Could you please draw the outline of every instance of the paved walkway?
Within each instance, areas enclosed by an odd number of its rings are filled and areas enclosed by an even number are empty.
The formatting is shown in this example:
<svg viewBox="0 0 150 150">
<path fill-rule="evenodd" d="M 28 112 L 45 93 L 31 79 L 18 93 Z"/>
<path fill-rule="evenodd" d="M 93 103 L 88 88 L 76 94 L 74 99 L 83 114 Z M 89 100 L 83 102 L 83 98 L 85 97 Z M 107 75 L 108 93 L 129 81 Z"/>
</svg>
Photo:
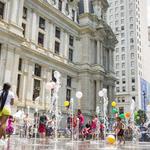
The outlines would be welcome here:
<svg viewBox="0 0 150 150">
<path fill-rule="evenodd" d="M 109 145 L 103 142 L 93 141 L 81 141 L 77 142 L 77 141 L 72 142 L 67 140 L 68 139 L 59 140 L 57 143 L 52 140 L 43 140 L 37 139 L 35 142 L 35 139 L 29 139 L 11 138 L 7 143 L 5 146 L 0 146 L 0 150 L 150 150 L 150 143 L 141 143 L 133 144 L 130 142 L 126 142 L 126 144 L 124 145 Z"/>
</svg>

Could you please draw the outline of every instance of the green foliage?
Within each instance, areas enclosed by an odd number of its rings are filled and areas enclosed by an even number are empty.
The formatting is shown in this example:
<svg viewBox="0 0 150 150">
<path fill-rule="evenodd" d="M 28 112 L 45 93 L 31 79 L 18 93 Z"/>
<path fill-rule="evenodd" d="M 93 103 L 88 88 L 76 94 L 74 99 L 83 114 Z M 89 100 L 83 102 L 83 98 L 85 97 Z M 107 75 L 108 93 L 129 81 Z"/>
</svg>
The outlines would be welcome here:
<svg viewBox="0 0 150 150">
<path fill-rule="evenodd" d="M 145 111 L 141 110 L 138 110 L 135 114 L 135 121 L 137 125 L 140 125 L 146 122 L 147 118 Z"/>
</svg>

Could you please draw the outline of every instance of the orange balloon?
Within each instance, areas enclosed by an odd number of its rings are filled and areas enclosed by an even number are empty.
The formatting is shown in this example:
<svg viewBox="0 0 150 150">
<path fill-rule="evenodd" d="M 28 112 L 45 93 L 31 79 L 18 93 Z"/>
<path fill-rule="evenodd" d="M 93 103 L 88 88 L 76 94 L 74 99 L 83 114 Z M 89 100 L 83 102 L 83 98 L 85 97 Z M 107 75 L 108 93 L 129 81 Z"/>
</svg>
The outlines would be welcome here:
<svg viewBox="0 0 150 150">
<path fill-rule="evenodd" d="M 128 113 L 125 113 L 125 117 L 128 118 L 130 118 L 131 115 L 130 112 L 126 112 Z"/>
</svg>

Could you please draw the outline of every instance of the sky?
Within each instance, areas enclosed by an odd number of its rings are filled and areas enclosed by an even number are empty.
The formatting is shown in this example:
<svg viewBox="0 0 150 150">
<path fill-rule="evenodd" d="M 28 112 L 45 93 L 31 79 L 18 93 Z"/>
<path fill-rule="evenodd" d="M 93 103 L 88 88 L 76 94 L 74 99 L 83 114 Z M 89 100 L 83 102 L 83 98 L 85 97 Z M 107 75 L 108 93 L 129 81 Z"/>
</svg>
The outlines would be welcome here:
<svg viewBox="0 0 150 150">
<path fill-rule="evenodd" d="M 148 6 L 148 25 L 150 25 L 150 0 L 147 0 Z"/>
</svg>

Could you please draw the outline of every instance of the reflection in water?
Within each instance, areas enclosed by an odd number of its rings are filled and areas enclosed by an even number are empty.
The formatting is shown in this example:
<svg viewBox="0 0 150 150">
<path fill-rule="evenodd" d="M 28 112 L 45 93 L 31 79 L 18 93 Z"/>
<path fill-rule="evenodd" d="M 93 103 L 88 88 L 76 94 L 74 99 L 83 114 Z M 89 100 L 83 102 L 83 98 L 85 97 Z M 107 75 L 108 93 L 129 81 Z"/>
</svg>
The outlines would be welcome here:
<svg viewBox="0 0 150 150">
<path fill-rule="evenodd" d="M 76 142 L 78 141 L 71 142 L 73 141 L 68 141 L 68 139 L 64 139 L 59 141 L 56 143 L 55 141 L 51 140 L 44 139 L 46 140 L 41 139 L 37 139 L 37 141 L 38 142 L 34 143 L 34 139 L 27 139 L 11 138 L 11 140 L 10 138 L 5 146 L 0 146 L 0 150 L 99 150 L 101 149 L 106 150 L 106 149 L 110 150 L 119 149 L 123 150 L 134 149 L 146 150 L 150 150 L 150 145 L 149 143 L 145 144 L 142 147 L 141 143 L 140 145 L 133 145 L 131 142 L 130 144 L 128 143 L 124 146 L 109 145 L 104 142 L 94 141 L 82 141 Z"/>
</svg>

